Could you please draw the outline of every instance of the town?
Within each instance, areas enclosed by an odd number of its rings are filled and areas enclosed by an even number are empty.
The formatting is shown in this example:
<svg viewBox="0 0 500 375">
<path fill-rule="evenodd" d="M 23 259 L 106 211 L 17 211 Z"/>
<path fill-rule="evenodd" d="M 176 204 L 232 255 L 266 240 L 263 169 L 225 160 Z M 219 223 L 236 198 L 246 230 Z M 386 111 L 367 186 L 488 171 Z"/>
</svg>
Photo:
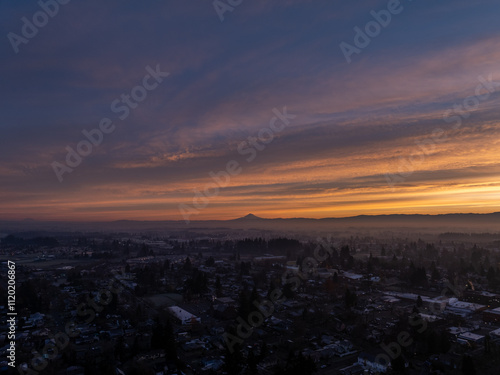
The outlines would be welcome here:
<svg viewBox="0 0 500 375">
<path fill-rule="evenodd" d="M 432 243 L 426 240 L 362 235 L 357 236 L 309 238 L 305 235 L 245 237 L 243 233 L 182 234 L 161 236 L 145 233 L 61 233 L 39 237 L 11 233 L 1 239 L 2 268 L 7 268 L 7 260 L 16 262 L 17 299 L 16 364 L 19 373 L 82 374 L 419 374 L 496 374 L 499 367 L 500 339 L 500 255 L 498 238 L 491 234 L 441 233 Z M 9 341 L 5 334 L 0 337 L 3 355 L 8 352 Z M 1 289 L 7 287 L 6 277 L 2 277 Z M 7 371 L 7 362 L 3 362 L 1 370 Z M 2 332 L 8 332 L 7 324 L 3 323 Z M 0 309 L 5 316 L 7 307 L 3 305 Z"/>
</svg>

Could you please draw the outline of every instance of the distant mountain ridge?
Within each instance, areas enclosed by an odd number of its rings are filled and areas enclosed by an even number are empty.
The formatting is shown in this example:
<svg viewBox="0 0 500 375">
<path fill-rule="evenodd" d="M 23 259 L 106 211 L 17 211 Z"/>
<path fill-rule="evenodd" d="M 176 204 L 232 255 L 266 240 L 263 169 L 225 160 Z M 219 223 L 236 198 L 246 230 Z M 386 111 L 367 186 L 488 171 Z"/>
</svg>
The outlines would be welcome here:
<svg viewBox="0 0 500 375">
<path fill-rule="evenodd" d="M 459 213 L 437 214 L 390 214 L 368 215 L 365 214 L 353 216 L 337 217 L 313 218 L 302 217 L 284 218 L 279 217 L 275 218 L 266 218 L 260 217 L 252 213 L 234 219 L 222 220 L 213 219 L 211 220 L 192 220 L 192 222 L 210 222 L 215 221 L 220 222 L 224 222 L 240 220 L 311 220 L 315 221 L 326 220 L 354 220 L 377 219 L 408 218 L 448 218 L 481 217 L 492 217 L 500 219 L 500 212 L 494 212 L 490 213 Z M 106 223 L 131 223 L 136 222 L 143 223 L 180 222 L 184 222 L 184 220 L 146 220 L 120 219 L 119 220 L 107 221 L 87 221 L 81 223 L 89 223 L 93 222 Z M 27 218 L 16 221 L 12 220 L 0 220 L 0 224 L 8 222 L 28 222 L 51 223 L 59 222 L 57 220 L 53 221 L 47 221 L 28 218 Z"/>
<path fill-rule="evenodd" d="M 191 223 L 208 223 L 212 222 L 225 223 L 243 221 L 309 221 L 313 222 L 324 221 L 348 222 L 359 221 L 383 220 L 388 221 L 396 219 L 401 220 L 411 220 L 415 219 L 420 220 L 452 220 L 477 219 L 481 220 L 486 218 L 496 220 L 499 226 L 500 231 L 500 212 L 495 212 L 491 213 L 460 213 L 438 214 L 392 214 L 370 215 L 362 215 L 342 217 L 310 218 L 303 217 L 285 218 L 263 218 L 251 213 L 244 216 L 233 219 L 221 220 L 197 220 L 192 217 Z M 114 223 L 118 224 L 123 223 L 127 224 L 136 223 L 149 223 L 153 224 L 166 223 L 185 223 L 185 220 L 142 220 L 121 219 L 112 221 L 90 221 L 78 222 L 64 221 L 68 223 Z M 10 220 L 0 220 L 0 225 L 4 223 L 63 223 L 63 221 L 49 221 L 30 219 L 23 219 L 18 221 Z"/>
<path fill-rule="evenodd" d="M 182 220 L 147 221 L 133 220 L 121 220 L 106 222 L 36 221 L 10 221 L 0 220 L 0 233 L 35 230 L 42 231 L 53 231 L 140 232 L 148 231 L 163 232 L 175 232 L 190 231 L 194 232 L 235 230 L 270 231 L 282 232 L 325 233 L 354 231 L 361 230 L 392 231 L 396 230 L 403 233 L 411 232 L 439 233 L 456 231 L 465 233 L 472 232 L 479 233 L 483 232 L 500 233 L 500 212 L 493 212 L 484 214 L 474 213 L 440 214 L 436 215 L 414 214 L 362 215 L 349 217 L 331 218 L 263 218 L 251 213 L 245 216 L 228 220 L 192 220 L 188 223 Z"/>
<path fill-rule="evenodd" d="M 243 217 L 229 220 L 229 221 L 240 220 L 355 220 L 376 219 L 411 218 L 456 218 L 473 217 L 482 216 L 480 217 L 489 216 L 500 218 L 500 212 L 494 212 L 492 213 L 460 213 L 438 214 L 392 214 L 370 215 L 363 215 L 340 217 L 311 218 L 298 217 L 292 218 L 263 218 L 250 213 Z M 218 221 L 217 219 L 212 221 Z"/>
</svg>

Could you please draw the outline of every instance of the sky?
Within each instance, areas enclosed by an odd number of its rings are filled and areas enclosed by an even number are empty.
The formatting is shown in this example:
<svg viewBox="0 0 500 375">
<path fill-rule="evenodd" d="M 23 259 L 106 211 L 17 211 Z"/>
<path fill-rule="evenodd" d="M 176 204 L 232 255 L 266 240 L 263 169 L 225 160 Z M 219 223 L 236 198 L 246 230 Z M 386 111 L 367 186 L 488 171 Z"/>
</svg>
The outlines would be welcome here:
<svg viewBox="0 0 500 375">
<path fill-rule="evenodd" d="M 500 3 L 496 0 L 358 0 L 216 0 L 184 1 L 80 0 L 0 0 L 0 221 L 21 219 L 85 221 L 130 220 L 186 220 L 232 219 L 252 213 L 262 217 L 336 217 L 401 213 L 409 214 L 480 213 L 500 211 L 500 22 Z"/>
</svg>

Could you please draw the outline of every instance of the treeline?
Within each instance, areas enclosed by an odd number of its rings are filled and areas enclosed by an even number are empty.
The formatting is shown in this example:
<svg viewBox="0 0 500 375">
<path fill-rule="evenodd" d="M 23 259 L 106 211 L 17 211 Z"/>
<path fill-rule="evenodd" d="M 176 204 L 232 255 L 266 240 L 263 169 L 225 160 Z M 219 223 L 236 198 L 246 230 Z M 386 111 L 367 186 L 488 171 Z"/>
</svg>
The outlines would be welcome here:
<svg viewBox="0 0 500 375">
<path fill-rule="evenodd" d="M 235 250 L 239 253 L 257 253 L 261 254 L 268 253 L 272 253 L 278 255 L 286 255 L 290 257 L 292 256 L 302 249 L 301 243 L 297 239 L 281 238 L 266 240 L 262 238 L 257 238 L 253 239 L 247 238 L 242 240 L 238 240 L 235 245 Z"/>
<path fill-rule="evenodd" d="M 59 246 L 59 242 L 56 238 L 52 237 L 37 237 L 25 239 L 26 238 L 17 237 L 11 234 L 1 239 L 1 244 L 4 246 L 29 247 L 47 247 L 51 248 Z"/>
<path fill-rule="evenodd" d="M 441 233 L 439 236 L 440 239 L 449 240 L 477 240 L 481 239 L 498 240 L 500 239 L 500 234 L 498 233 L 471 233 L 451 232 L 447 232 L 445 233 Z"/>
</svg>

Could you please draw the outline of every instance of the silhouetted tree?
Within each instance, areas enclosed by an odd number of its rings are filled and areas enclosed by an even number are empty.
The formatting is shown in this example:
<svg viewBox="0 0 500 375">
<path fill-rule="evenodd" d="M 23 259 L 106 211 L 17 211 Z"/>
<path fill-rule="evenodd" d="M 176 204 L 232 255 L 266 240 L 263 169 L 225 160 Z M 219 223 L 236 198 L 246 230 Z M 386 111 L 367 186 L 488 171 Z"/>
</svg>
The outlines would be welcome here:
<svg viewBox="0 0 500 375">
<path fill-rule="evenodd" d="M 466 355 L 465 354 L 462 358 L 462 373 L 465 375 L 474 375 L 476 374 L 475 365 L 472 358 L 470 356 Z"/>
<path fill-rule="evenodd" d="M 423 303 L 423 301 L 420 295 L 417 298 L 416 302 L 416 306 L 419 308 L 422 307 Z"/>
<path fill-rule="evenodd" d="M 191 270 L 192 266 L 191 261 L 189 257 L 188 256 L 185 260 L 183 267 L 184 270 L 189 271 Z"/>
</svg>

